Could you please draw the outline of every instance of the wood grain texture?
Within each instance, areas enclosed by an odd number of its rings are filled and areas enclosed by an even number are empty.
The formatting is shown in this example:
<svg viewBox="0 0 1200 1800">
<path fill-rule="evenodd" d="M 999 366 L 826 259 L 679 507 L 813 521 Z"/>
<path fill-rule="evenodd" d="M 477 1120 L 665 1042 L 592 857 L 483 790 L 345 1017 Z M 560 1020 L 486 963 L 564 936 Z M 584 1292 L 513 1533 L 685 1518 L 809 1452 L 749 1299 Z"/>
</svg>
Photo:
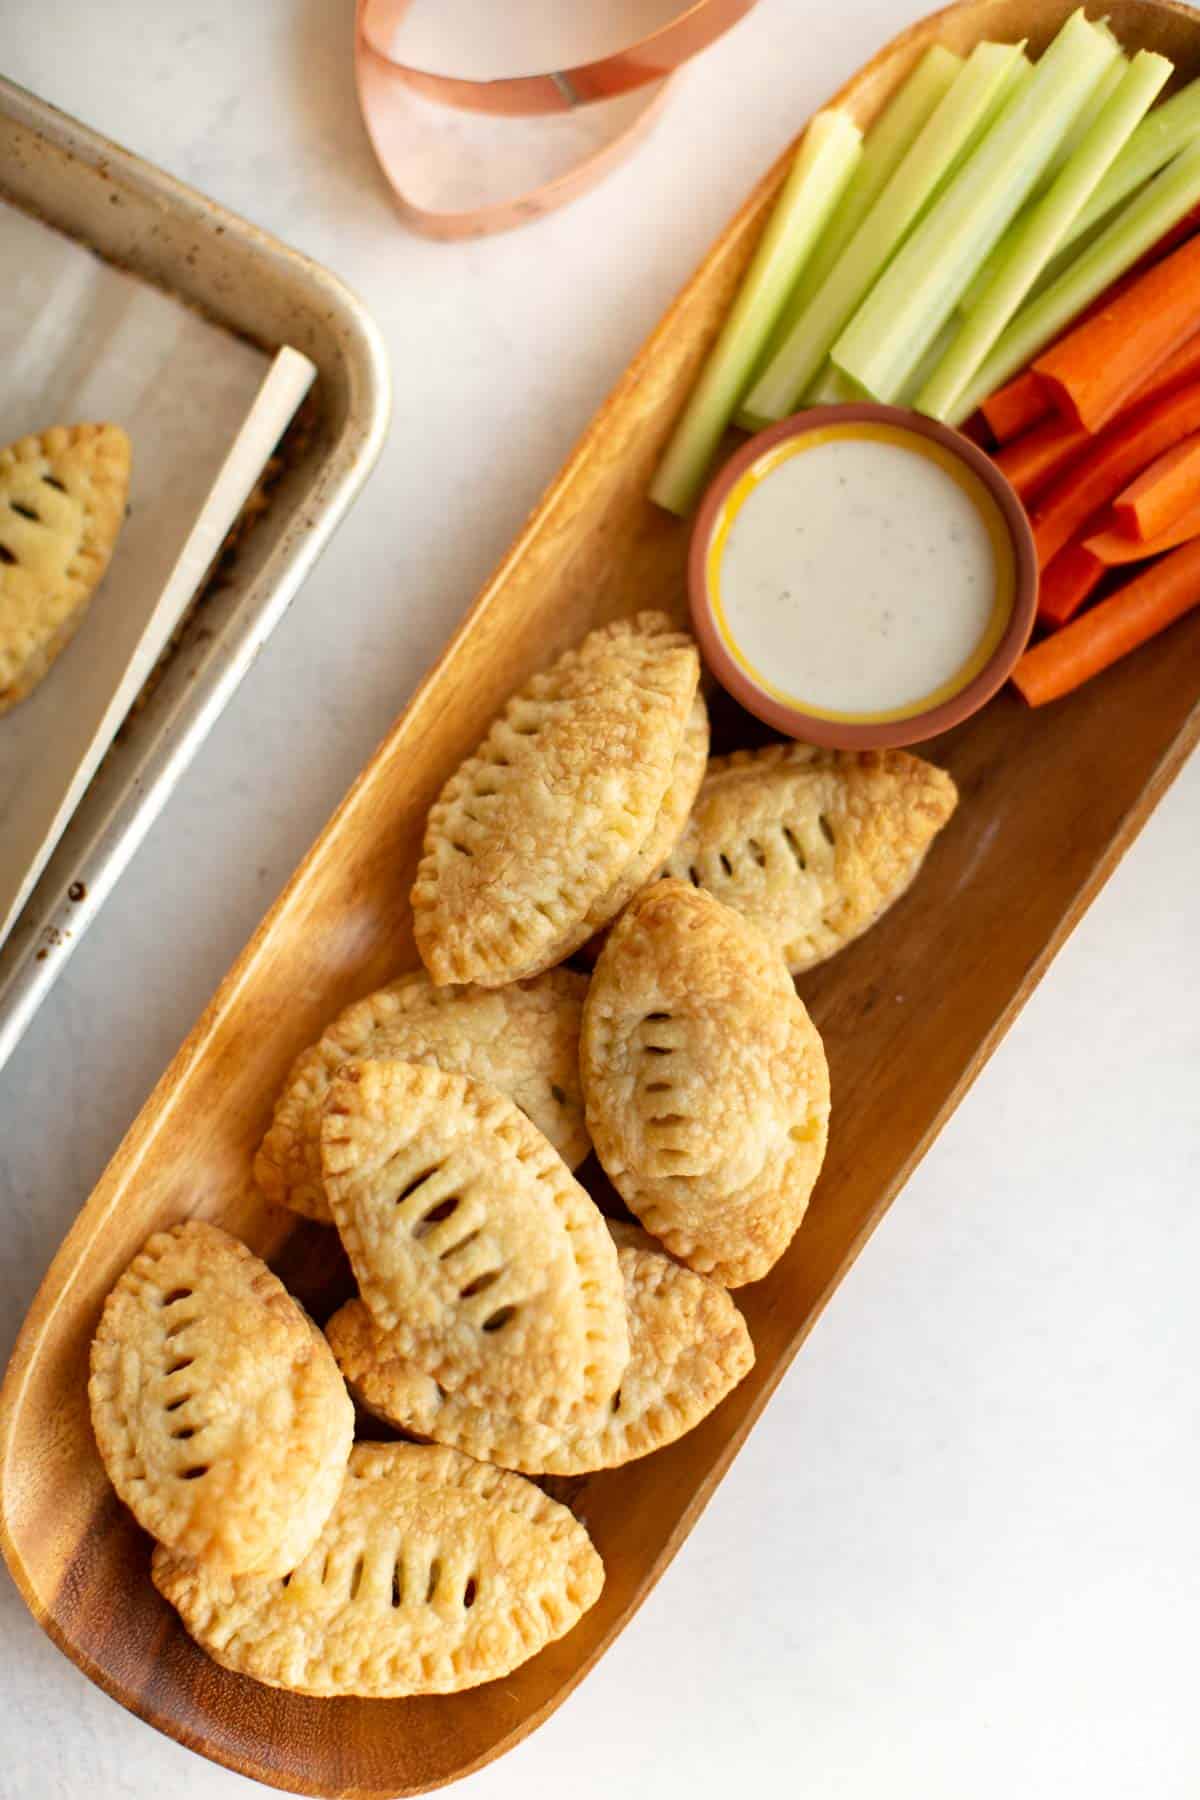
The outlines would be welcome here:
<svg viewBox="0 0 1200 1800">
<path fill-rule="evenodd" d="M 739 1293 L 759 1358 L 752 1374 L 693 1434 L 645 1461 L 555 1487 L 586 1524 L 608 1567 L 603 1597 L 578 1628 L 505 1681 L 460 1696 L 396 1702 L 304 1700 L 219 1670 L 190 1643 L 148 1580 L 149 1545 L 108 1487 L 90 1435 L 85 1390 L 88 1345 L 107 1290 L 150 1232 L 191 1213 L 217 1221 L 262 1253 L 321 1320 L 351 1291 L 328 1232 L 265 1205 L 252 1187 L 251 1160 L 292 1057 L 343 1007 L 415 962 L 406 900 L 428 805 L 515 685 L 598 622 L 655 603 L 682 611 L 686 530 L 644 499 L 651 472 L 699 361 L 718 327 L 782 176 L 783 161 L 762 182 L 628 371 L 449 647 L 248 946 L 138 1117 L 56 1257 L 23 1327 L 0 1399 L 0 1540 L 28 1606 L 56 1642 L 101 1686 L 155 1726 L 228 1766 L 289 1791 L 368 1798 L 420 1792 L 468 1773 L 520 1739 L 565 1697 L 630 1617 L 684 1538 L 841 1276 L 1200 736 L 1200 614 L 1183 623 L 1066 701 L 1032 715 L 1009 691 L 930 750 L 960 783 L 961 804 L 913 889 L 867 936 L 799 983 L 828 1047 L 834 1105 L 829 1158 L 797 1240 L 766 1280 Z M 1071 0 L 970 0 L 897 38 L 837 98 L 866 124 L 928 43 L 1026 36 L 1038 51 L 1070 10 Z M 1200 14 L 1160 0 L 1117 0 L 1108 15 L 1126 44 L 1164 50 L 1187 77 L 1200 72 Z M 731 707 L 716 708 L 715 750 L 762 741 L 762 729 Z"/>
</svg>

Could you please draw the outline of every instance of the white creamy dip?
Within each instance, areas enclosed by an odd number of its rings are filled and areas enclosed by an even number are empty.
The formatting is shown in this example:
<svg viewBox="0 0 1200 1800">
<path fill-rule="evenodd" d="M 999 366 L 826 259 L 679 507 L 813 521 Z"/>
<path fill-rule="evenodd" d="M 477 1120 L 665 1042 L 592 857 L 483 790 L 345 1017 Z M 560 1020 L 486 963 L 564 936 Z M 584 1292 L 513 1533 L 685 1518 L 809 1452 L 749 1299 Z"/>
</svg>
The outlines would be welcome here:
<svg viewBox="0 0 1200 1800">
<path fill-rule="evenodd" d="M 904 717 L 958 692 L 984 663 L 1001 635 L 1013 601 L 1012 549 L 995 501 L 972 471 L 942 445 L 901 427 L 854 422 L 820 428 L 768 451 L 733 487 L 719 515 L 709 549 L 708 572 L 718 627 L 746 672 L 779 699 L 813 714 L 859 720 Z"/>
</svg>

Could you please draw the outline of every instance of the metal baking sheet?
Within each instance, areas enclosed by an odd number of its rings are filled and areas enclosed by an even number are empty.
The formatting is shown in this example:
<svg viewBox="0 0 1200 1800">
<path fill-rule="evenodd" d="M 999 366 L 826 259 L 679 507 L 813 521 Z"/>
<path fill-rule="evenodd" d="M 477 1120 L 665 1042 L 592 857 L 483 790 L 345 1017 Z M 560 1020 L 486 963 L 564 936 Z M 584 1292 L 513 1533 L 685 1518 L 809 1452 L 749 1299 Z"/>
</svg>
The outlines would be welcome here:
<svg viewBox="0 0 1200 1800">
<path fill-rule="evenodd" d="M 226 330 L 270 353 L 290 342 L 318 366 L 315 401 L 302 429 L 285 441 L 283 467 L 260 518 L 184 630 L 153 691 L 133 715 L 91 783 L 0 953 L 0 1068 L 9 1055 L 190 762 L 356 496 L 382 447 L 391 403 L 386 354 L 370 315 L 336 277 L 276 239 L 19 88 L 0 78 L 0 197 L 74 238 L 108 261 L 164 289 Z"/>
</svg>

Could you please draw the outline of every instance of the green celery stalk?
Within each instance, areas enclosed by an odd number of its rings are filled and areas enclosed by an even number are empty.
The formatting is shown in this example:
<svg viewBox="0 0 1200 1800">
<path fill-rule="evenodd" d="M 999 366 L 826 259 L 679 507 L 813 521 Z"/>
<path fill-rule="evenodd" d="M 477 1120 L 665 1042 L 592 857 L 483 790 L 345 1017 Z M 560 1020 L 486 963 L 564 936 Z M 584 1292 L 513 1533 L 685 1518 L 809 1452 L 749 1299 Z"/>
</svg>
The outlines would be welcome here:
<svg viewBox="0 0 1200 1800">
<path fill-rule="evenodd" d="M 735 413 L 733 422 L 742 430 L 752 433 L 764 429 L 775 421 L 752 412 L 746 405 L 742 405 Z"/>
<path fill-rule="evenodd" d="M 820 286 L 892 172 L 961 69 L 963 59 L 940 44 L 929 49 L 865 137 L 862 156 L 838 206 L 800 276 L 752 371 L 755 380 L 772 358 L 813 293 Z M 756 418 L 745 407 L 736 414 L 736 423 L 748 430 L 758 430 L 771 421 Z"/>
<path fill-rule="evenodd" d="M 804 397 L 803 403 L 805 407 L 861 401 L 866 397 L 860 389 L 830 363 L 826 364 L 820 375 Z"/>
<path fill-rule="evenodd" d="M 840 197 L 861 154 L 862 133 L 847 114 L 831 108 L 815 115 L 804 135 L 783 188 L 729 314 L 688 401 L 652 483 L 650 496 L 667 510 L 684 514 L 696 497 L 721 438 L 741 398 L 755 362 L 797 276 Z"/>
<path fill-rule="evenodd" d="M 1077 11 L 1069 18 L 1034 69 L 1033 73 L 951 184 L 915 228 L 833 346 L 833 360 L 879 400 L 890 401 L 900 395 L 986 255 L 1024 203 L 1112 57 L 1111 39 Z"/>
<path fill-rule="evenodd" d="M 1187 85 L 1148 115 L 1139 126 L 1075 222 L 1067 244 L 1074 242 L 1168 164 L 1200 134 L 1200 78 Z"/>
<path fill-rule="evenodd" d="M 1044 175 L 1033 195 L 1035 201 L 1044 195 L 1078 149 L 1123 81 L 1130 66 L 1130 59 L 1122 53 L 1114 41 L 1114 53 L 1110 62 L 1099 78 L 1071 128 L 1067 132 L 1055 155 L 1051 158 Z"/>
<path fill-rule="evenodd" d="M 775 335 L 779 335 L 825 279 L 894 170 L 962 68 L 962 58 L 939 44 L 929 49 L 865 136 L 862 155 L 836 210 L 800 276 Z"/>
<path fill-rule="evenodd" d="M 1137 195 L 1099 236 L 1043 293 L 1028 302 L 1009 324 L 953 409 L 953 422 L 962 421 L 987 396 L 1027 364 L 1077 316 L 1141 258 L 1172 226 L 1200 201 L 1200 141 L 1198 137 Z"/>
<path fill-rule="evenodd" d="M 1115 208 L 1161 170 L 1200 134 L 1200 78 L 1178 91 L 1143 120 L 1082 211 L 1034 294 L 1050 286 L 1109 223 Z"/>
<path fill-rule="evenodd" d="M 796 410 L 813 406 L 857 402 L 869 399 L 867 394 L 827 360 L 819 374 L 797 405 Z M 736 416 L 736 422 L 746 430 L 753 432 L 763 429 L 776 421 L 754 415 L 744 405 Z"/>
<path fill-rule="evenodd" d="M 1072 128 L 1065 137 L 1028 204 L 1031 209 L 1050 188 L 1080 145 L 1123 80 L 1129 65 L 1128 59 L 1118 52 L 1100 78 Z M 1008 262 L 1013 246 L 1024 225 L 1024 213 L 1014 220 L 986 260 L 966 290 L 960 303 L 961 311 L 969 313 L 991 286 L 998 270 Z"/>
<path fill-rule="evenodd" d="M 917 395 L 925 385 L 950 349 L 960 328 L 961 320 L 955 315 L 946 321 L 926 352 L 901 396 L 900 404 L 915 408 Z"/>
<path fill-rule="evenodd" d="M 1021 216 L 1006 259 L 995 271 L 992 284 L 963 322 L 948 352 L 916 396 L 915 408 L 937 419 L 960 421 L 959 403 L 973 376 L 1029 292 L 1038 275 L 1062 241 L 1069 226 L 1172 74 L 1173 66 L 1165 57 L 1142 51 L 1127 68 L 1117 88 L 1042 199 Z"/>
<path fill-rule="evenodd" d="M 788 414 L 818 375 L 838 335 L 867 294 L 950 165 L 985 114 L 1022 53 L 1021 46 L 983 42 L 974 49 L 952 85 L 877 198 L 828 277 L 801 312 L 776 353 L 752 387 L 743 406 L 745 414 L 760 420 L 777 420 Z"/>
<path fill-rule="evenodd" d="M 1022 52 L 1014 58 L 992 99 L 956 156 L 950 163 L 926 207 L 938 199 L 973 154 L 1002 113 L 1024 89 L 1033 75 L 1034 65 L 1024 53 L 1024 40 L 1015 47 Z"/>
<path fill-rule="evenodd" d="M 1033 73 L 1033 65 L 1023 52 L 1010 65 L 991 101 L 954 157 L 950 161 L 917 215 L 921 216 L 949 183 L 1006 106 Z M 806 269 L 756 365 L 753 380 L 757 380 L 782 345 L 812 295 Z M 776 421 L 754 413 L 744 403 L 735 416 L 735 422 L 745 430 L 756 431 Z M 826 403 L 830 398 L 829 391 L 819 402 L 812 397 L 822 382 L 829 387 L 824 370 L 804 397 L 804 404 Z M 855 386 L 841 398 L 869 399 L 865 390 Z M 832 234 L 841 212 L 840 207 L 817 250 Z"/>
</svg>

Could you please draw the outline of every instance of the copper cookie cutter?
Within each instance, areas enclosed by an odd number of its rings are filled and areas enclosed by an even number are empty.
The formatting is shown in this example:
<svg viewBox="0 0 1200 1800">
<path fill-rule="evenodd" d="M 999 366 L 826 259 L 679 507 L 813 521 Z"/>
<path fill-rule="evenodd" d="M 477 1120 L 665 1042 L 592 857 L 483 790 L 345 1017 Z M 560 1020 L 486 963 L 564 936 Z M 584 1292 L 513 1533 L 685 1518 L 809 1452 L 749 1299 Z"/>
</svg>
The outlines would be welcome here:
<svg viewBox="0 0 1200 1800">
<path fill-rule="evenodd" d="M 477 78 L 416 66 L 397 57 L 397 41 L 412 0 L 356 0 L 355 78 L 361 110 L 372 146 L 406 223 L 423 235 L 450 240 L 498 232 L 539 217 L 586 191 L 629 154 L 658 118 L 677 70 L 749 12 L 757 0 L 697 0 L 663 20 L 664 4 L 646 6 L 660 22 L 630 46 L 547 72 Z"/>
</svg>

